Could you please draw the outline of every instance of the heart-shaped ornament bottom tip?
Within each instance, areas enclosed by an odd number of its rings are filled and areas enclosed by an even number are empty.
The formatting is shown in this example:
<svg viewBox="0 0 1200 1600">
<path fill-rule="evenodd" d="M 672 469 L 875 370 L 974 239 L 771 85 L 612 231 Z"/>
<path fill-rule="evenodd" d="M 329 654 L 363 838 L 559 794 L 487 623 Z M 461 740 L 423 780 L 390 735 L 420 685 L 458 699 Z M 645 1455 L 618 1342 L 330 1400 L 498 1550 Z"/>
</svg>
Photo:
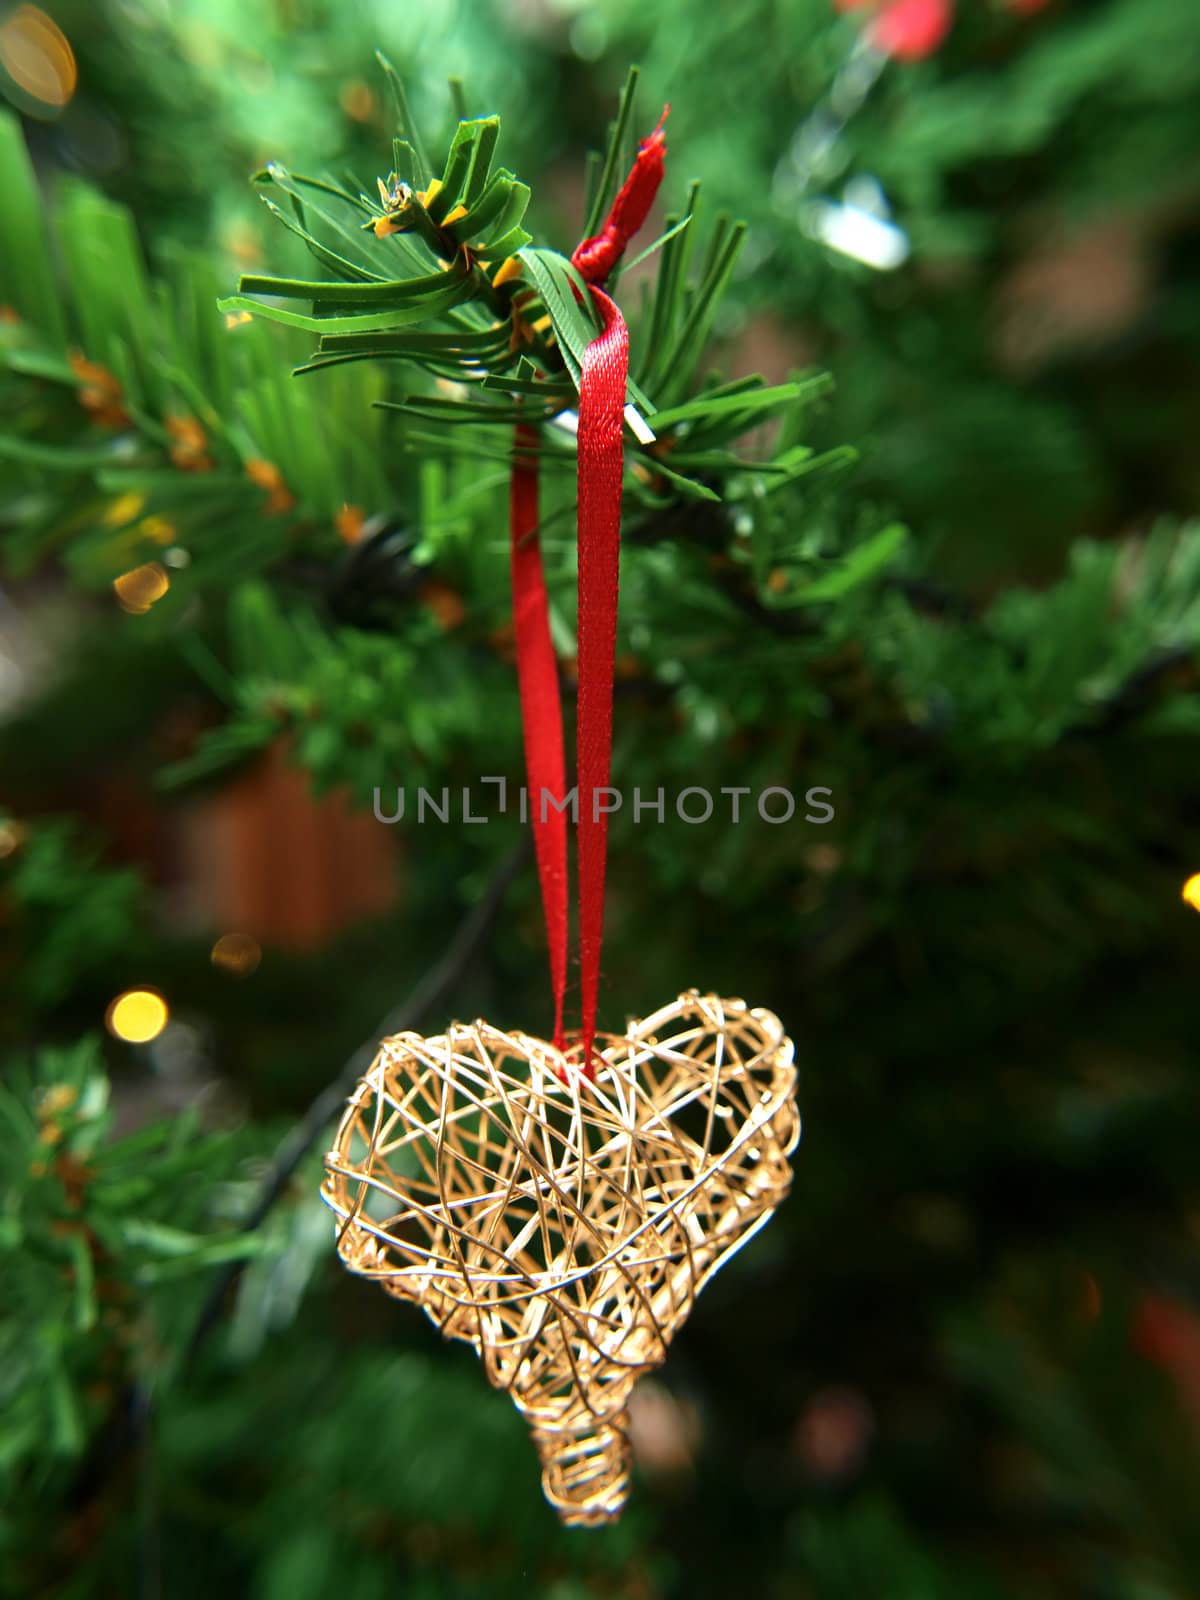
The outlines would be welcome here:
<svg viewBox="0 0 1200 1600">
<path fill-rule="evenodd" d="M 472 1343 L 493 1386 L 506 1390 L 529 1423 L 541 1460 L 545 1495 L 567 1525 L 601 1525 L 618 1515 L 628 1497 L 630 1458 L 625 1407 L 636 1379 L 658 1366 L 706 1280 L 769 1219 L 791 1185 L 790 1154 L 800 1137 L 792 1043 L 773 1013 L 692 990 L 620 1035 L 599 1036 L 592 1077 L 584 1073 L 578 1042 L 561 1052 L 541 1040 L 476 1021 L 428 1039 L 409 1032 L 387 1039 L 350 1099 L 328 1157 L 323 1197 L 339 1218 L 338 1250 L 347 1267 L 420 1306 L 445 1335 Z"/>
</svg>

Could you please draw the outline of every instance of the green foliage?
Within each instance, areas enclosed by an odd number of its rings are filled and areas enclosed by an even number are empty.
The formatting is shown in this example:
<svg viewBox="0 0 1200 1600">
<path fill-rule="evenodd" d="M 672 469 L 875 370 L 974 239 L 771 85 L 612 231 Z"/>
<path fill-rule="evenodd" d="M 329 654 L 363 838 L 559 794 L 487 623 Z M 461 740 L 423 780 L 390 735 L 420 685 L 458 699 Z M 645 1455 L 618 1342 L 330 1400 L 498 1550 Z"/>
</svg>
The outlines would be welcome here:
<svg viewBox="0 0 1200 1600">
<path fill-rule="evenodd" d="M 0 815 L 0 827 L 9 846 L 0 862 L 0 969 L 15 1000 L 6 1022 L 12 1027 L 26 1016 L 47 1012 L 103 971 L 118 953 L 126 955 L 140 937 L 149 899 L 144 885 L 136 871 L 103 866 L 98 845 L 87 839 L 72 820 L 42 820 L 28 824 Z"/>
<path fill-rule="evenodd" d="M 955 1565 L 948 1569 L 932 1558 L 886 1503 L 867 1500 L 834 1515 L 811 1512 L 797 1523 L 792 1542 L 823 1600 L 853 1600 L 875 1583 L 877 1574 L 887 1573 L 889 1600 L 994 1600 L 1004 1591 L 983 1574 Z"/>
<path fill-rule="evenodd" d="M 261 1595 L 317 1600 L 334 1584 L 364 1598 L 396 1592 L 470 1600 L 486 1592 L 514 1600 L 523 1595 L 585 1596 L 596 1591 L 632 1599 L 648 1575 L 638 1547 L 647 1532 L 647 1517 L 638 1511 L 599 1542 L 580 1541 L 540 1514 L 537 1472 L 523 1426 L 504 1397 L 487 1392 L 470 1358 L 450 1366 L 421 1351 L 356 1349 L 353 1361 L 335 1362 L 319 1342 L 302 1342 L 293 1331 L 275 1340 L 272 1356 L 230 1367 L 163 1418 L 161 1447 L 194 1503 L 229 1531 L 217 1551 L 205 1551 L 205 1521 L 194 1512 L 175 1521 L 172 1533 L 210 1582 L 252 1586 Z M 292 1385 L 296 1369 L 307 1369 L 324 1402 L 295 1417 Z M 254 1420 L 237 1400 L 243 1382 L 253 1386 L 260 1400 Z M 444 1442 L 435 1461 L 424 1446 L 432 1434 Z M 294 1531 L 289 1541 L 276 1537 L 281 1517 Z M 669 1564 L 661 1559 L 650 1563 L 650 1582 Z"/>
<path fill-rule="evenodd" d="M 1196 1462 L 1196 1439 L 1161 1371 L 1130 1351 L 1138 1324 L 1135 1308 L 1120 1302 L 1127 1290 L 1120 1275 L 1099 1269 L 1099 1278 L 1066 1260 L 1051 1271 L 1032 1272 L 1028 1263 L 1008 1262 L 992 1295 L 1005 1312 L 986 1320 L 961 1313 L 950 1321 L 946 1342 L 952 1369 L 1014 1428 L 1029 1469 L 1024 1486 L 1038 1520 L 1058 1525 L 1079 1587 L 1115 1596 L 1184 1595 L 1200 1554 L 1191 1495 L 1178 1464 Z M 1121 1528 L 1131 1552 L 1127 1571 L 1109 1572 L 1102 1548 L 1106 1530 Z M 1127 1403 L 1117 1409 L 1110 1404 L 1113 1370 L 1122 1370 Z M 1097 1239 L 1094 1249 L 1103 1262 L 1105 1245 Z M 1104 1303 L 1116 1294 L 1118 1306 Z"/>
<path fill-rule="evenodd" d="M 900 638 L 883 646 L 889 658 L 908 662 L 897 687 L 923 705 L 922 719 L 939 718 L 946 738 L 965 749 L 990 748 L 1013 755 L 1095 727 L 1146 670 L 1192 656 L 1200 645 L 1200 527 L 1163 524 L 1146 539 L 1119 545 L 1080 544 L 1072 552 L 1068 573 L 1056 585 L 1039 591 L 1011 589 L 1000 596 L 982 617 L 982 626 L 930 627 L 903 607 L 892 608 Z M 1156 706 L 1152 698 L 1139 700 L 1135 691 L 1128 710 L 1180 734 L 1194 727 L 1195 704 L 1189 695 Z M 958 686 L 950 697 L 942 692 L 948 682 Z"/>
<path fill-rule="evenodd" d="M 0 297 L 18 317 L 0 327 L 0 389 L 6 418 L 0 444 L 20 496 L 21 525 L 6 542 L 6 564 L 18 574 L 60 550 L 81 583 L 98 588 L 140 562 L 163 557 L 165 547 L 187 550 L 187 589 L 223 584 L 301 547 L 329 555 L 339 547 L 333 519 L 347 503 L 369 514 L 387 502 L 379 441 L 368 407 L 378 388 L 362 369 L 331 375 L 322 395 L 289 381 L 268 328 L 224 327 L 215 307 L 218 281 L 210 260 L 181 248 L 164 247 L 161 275 L 148 277 L 129 213 L 79 184 L 66 187 L 53 230 L 54 253 L 64 263 L 61 277 L 48 268 L 50 240 L 17 123 L 0 117 L 0 156 L 13 202 L 0 221 Z"/>
<path fill-rule="evenodd" d="M 33 1062 L 13 1062 L 0 1093 L 0 1267 L 6 1288 L 0 1324 L 0 1387 L 5 1422 L 0 1437 L 0 1483 L 10 1513 L 3 1532 L 4 1555 L 36 1573 L 39 1561 L 25 1545 L 34 1530 L 10 1514 L 31 1495 L 57 1492 L 104 1431 L 120 1427 L 134 1388 L 150 1389 L 165 1372 L 182 1329 L 179 1286 L 218 1262 L 253 1255 L 264 1241 L 231 1231 L 220 1219 L 222 1169 L 229 1174 L 234 1146 L 227 1137 L 200 1133 L 194 1113 L 153 1123 L 136 1133 L 114 1138 L 109 1085 L 94 1038 L 72 1046 L 40 1051 Z"/>
<path fill-rule="evenodd" d="M 374 787 L 407 781 L 415 785 L 445 773 L 455 756 L 492 754 L 501 763 L 509 758 L 518 733 L 508 676 L 493 659 L 441 647 L 439 624 L 428 614 L 406 629 L 403 644 L 384 634 L 325 628 L 313 612 L 294 602 L 284 612 L 267 586 L 250 582 L 231 595 L 229 665 L 219 671 L 232 692 L 228 720 L 202 740 L 195 753 L 163 772 L 163 783 L 172 787 L 214 772 L 271 742 L 286 730 L 293 737 L 295 754 L 321 790 L 348 784 L 360 804 L 369 805 Z"/>
</svg>

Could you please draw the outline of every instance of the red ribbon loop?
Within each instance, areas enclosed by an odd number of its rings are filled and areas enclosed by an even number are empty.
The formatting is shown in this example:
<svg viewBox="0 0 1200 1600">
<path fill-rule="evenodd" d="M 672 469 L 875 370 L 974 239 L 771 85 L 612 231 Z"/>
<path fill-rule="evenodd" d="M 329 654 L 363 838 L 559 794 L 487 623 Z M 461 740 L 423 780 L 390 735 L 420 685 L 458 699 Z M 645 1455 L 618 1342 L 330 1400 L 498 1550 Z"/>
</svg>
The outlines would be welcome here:
<svg viewBox="0 0 1200 1600">
<path fill-rule="evenodd" d="M 604 282 L 648 213 L 664 172 L 666 107 L 654 132 L 642 143 L 632 169 L 614 201 L 602 232 L 580 244 L 571 260 L 588 283 L 604 327 L 583 353 L 578 418 L 578 694 L 577 713 L 579 926 L 583 1071 L 592 1077 L 603 932 L 609 778 L 611 774 L 612 705 L 619 580 L 619 543 L 623 466 L 623 426 L 628 364 L 628 332 L 619 308 L 596 284 Z M 510 493 L 510 553 L 517 662 L 527 774 L 555 1009 L 555 1045 L 562 1049 L 568 937 L 567 850 L 564 755 L 560 696 L 537 527 L 538 521 L 537 433 L 529 425 L 517 425 Z"/>
<path fill-rule="evenodd" d="M 601 233 L 581 242 L 572 255 L 572 262 L 590 284 L 603 283 L 610 274 L 630 240 L 645 221 L 664 174 L 666 150 L 664 124 L 670 109 L 668 104 L 664 108 L 658 124 L 648 138 L 641 142 L 633 167 L 613 202 Z"/>
</svg>

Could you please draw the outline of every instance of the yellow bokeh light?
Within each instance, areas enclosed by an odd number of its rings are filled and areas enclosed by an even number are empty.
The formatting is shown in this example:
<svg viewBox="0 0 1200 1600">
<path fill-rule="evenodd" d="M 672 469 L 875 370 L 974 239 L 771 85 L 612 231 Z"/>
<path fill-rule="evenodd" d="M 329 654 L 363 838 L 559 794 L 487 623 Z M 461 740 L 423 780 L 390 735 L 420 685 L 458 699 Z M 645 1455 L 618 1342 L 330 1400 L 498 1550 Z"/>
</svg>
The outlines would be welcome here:
<svg viewBox="0 0 1200 1600">
<path fill-rule="evenodd" d="M 0 861 L 17 852 L 27 835 L 24 827 L 13 819 L 0 818 Z"/>
<path fill-rule="evenodd" d="M 167 572 L 158 562 L 140 566 L 121 575 L 113 581 L 113 588 L 123 609 L 132 614 L 143 614 L 169 590 L 170 582 Z"/>
<path fill-rule="evenodd" d="M 157 515 L 152 515 L 144 518 L 140 525 L 140 531 L 144 536 L 164 545 L 174 543 L 176 536 L 175 526 L 165 518 Z"/>
<path fill-rule="evenodd" d="M 115 1037 L 130 1043 L 146 1043 L 157 1037 L 166 1025 L 169 1017 L 169 1009 L 163 997 L 154 991 L 143 988 L 123 992 L 111 1002 L 106 1015 L 106 1026 Z"/>
<path fill-rule="evenodd" d="M 145 495 L 135 492 L 127 492 L 120 495 L 109 505 L 102 518 L 105 524 L 112 527 L 124 527 L 136 520 L 141 514 L 145 505 Z"/>
<path fill-rule="evenodd" d="M 260 944 L 250 934 L 231 932 L 220 937 L 213 946 L 211 956 L 212 964 L 237 977 L 246 977 L 252 974 L 260 964 L 262 953 Z"/>
<path fill-rule="evenodd" d="M 1183 886 L 1181 893 L 1182 899 L 1200 912 L 1200 873 L 1195 873 L 1189 877 Z"/>
<path fill-rule="evenodd" d="M 58 25 L 43 11 L 32 5 L 21 5 L 0 26 L 0 62 L 16 86 L 42 105 L 58 110 L 66 106 L 74 94 L 78 77 L 76 61 L 70 43 Z"/>
</svg>

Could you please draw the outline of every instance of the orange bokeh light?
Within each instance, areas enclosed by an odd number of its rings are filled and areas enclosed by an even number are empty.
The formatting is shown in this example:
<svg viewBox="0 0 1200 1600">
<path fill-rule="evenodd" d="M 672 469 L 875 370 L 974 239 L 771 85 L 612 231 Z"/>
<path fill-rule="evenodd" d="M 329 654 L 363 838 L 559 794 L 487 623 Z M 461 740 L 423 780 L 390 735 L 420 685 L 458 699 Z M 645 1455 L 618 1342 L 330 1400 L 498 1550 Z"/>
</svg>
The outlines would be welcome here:
<svg viewBox="0 0 1200 1600">
<path fill-rule="evenodd" d="M 261 946 L 253 936 L 245 933 L 231 932 L 221 936 L 212 947 L 211 956 L 212 964 L 234 976 L 248 977 L 257 969 L 262 957 Z"/>
<path fill-rule="evenodd" d="M 71 45 L 59 26 L 43 11 L 33 5 L 21 5 L 0 26 L 0 64 L 17 87 L 41 105 L 59 110 L 66 106 L 74 94 L 78 79 L 77 65 Z"/>
<path fill-rule="evenodd" d="M 169 590 L 170 580 L 164 568 L 159 563 L 150 563 L 130 570 L 113 580 L 113 589 L 122 608 L 132 614 L 143 614 Z"/>
</svg>

